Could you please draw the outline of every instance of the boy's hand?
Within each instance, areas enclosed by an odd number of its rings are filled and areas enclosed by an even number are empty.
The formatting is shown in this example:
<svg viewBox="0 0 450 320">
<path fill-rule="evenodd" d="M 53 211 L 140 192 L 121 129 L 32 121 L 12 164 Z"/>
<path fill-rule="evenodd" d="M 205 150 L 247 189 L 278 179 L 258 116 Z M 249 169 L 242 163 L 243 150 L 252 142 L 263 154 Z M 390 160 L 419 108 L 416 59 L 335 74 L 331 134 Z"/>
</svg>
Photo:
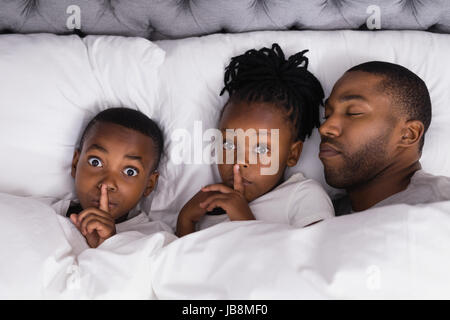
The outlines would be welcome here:
<svg viewBox="0 0 450 320">
<path fill-rule="evenodd" d="M 91 248 L 96 248 L 108 238 L 116 234 L 115 221 L 111 214 L 109 212 L 108 204 L 109 202 L 107 192 L 107 185 L 101 185 L 101 194 L 99 202 L 99 208 L 87 208 L 77 215 L 78 214 L 71 214 L 70 219 L 87 240 L 88 244 Z"/>
<path fill-rule="evenodd" d="M 245 189 L 245 185 L 243 184 L 239 169 L 239 165 L 235 164 L 233 168 L 234 178 L 234 184 L 233 189 L 222 184 L 215 184 L 202 188 L 202 191 L 207 192 L 215 191 L 219 193 L 212 194 L 204 201 L 200 203 L 200 207 L 206 209 L 206 211 L 210 211 L 217 207 L 223 208 L 227 213 L 231 221 L 242 220 L 254 220 L 255 218 L 248 205 L 248 203 L 244 195 Z"/>
</svg>

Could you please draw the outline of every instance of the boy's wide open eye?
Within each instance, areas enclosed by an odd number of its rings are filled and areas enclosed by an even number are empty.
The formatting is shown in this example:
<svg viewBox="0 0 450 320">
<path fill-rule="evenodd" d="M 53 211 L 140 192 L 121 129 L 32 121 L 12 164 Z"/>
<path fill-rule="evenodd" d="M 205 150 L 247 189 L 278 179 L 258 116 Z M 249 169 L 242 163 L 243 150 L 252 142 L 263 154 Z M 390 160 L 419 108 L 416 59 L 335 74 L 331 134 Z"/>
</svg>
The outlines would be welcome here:
<svg viewBox="0 0 450 320">
<path fill-rule="evenodd" d="M 131 167 L 127 167 L 123 172 L 128 176 L 137 176 L 139 172 L 136 168 Z"/>
<path fill-rule="evenodd" d="M 96 167 L 102 167 L 102 163 L 100 159 L 96 157 L 89 157 L 88 160 L 88 162 L 91 166 Z"/>
</svg>

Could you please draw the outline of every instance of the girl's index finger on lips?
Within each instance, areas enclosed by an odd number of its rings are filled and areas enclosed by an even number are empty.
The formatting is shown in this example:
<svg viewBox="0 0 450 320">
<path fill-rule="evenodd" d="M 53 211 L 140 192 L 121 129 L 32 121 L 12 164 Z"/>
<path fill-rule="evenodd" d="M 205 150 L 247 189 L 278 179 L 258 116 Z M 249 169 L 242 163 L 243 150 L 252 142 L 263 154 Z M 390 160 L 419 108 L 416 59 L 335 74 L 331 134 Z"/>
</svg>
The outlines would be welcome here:
<svg viewBox="0 0 450 320">
<path fill-rule="evenodd" d="M 234 190 L 242 194 L 244 193 L 245 189 L 240 172 L 240 168 L 238 164 L 235 164 L 233 168 L 234 178 Z"/>
<path fill-rule="evenodd" d="M 217 191 L 217 192 L 226 193 L 230 193 L 234 191 L 230 188 L 222 184 L 212 184 L 214 185 L 209 185 L 200 189 L 204 192 Z"/>
<path fill-rule="evenodd" d="M 109 200 L 107 190 L 107 186 L 106 184 L 102 184 L 101 187 L 101 193 L 99 203 L 99 209 L 106 212 L 109 212 Z"/>
</svg>

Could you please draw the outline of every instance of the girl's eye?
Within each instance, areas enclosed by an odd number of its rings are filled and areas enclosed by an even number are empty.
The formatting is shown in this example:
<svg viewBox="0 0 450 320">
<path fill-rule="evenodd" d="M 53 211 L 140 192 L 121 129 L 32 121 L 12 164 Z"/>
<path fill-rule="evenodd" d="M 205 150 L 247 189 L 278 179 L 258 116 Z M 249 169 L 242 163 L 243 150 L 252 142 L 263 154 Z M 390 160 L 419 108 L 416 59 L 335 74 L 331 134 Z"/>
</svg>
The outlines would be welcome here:
<svg viewBox="0 0 450 320">
<path fill-rule="evenodd" d="M 269 148 L 265 145 L 259 145 L 255 148 L 255 152 L 259 154 L 266 154 L 269 150 Z"/>
<path fill-rule="evenodd" d="M 96 167 L 102 167 L 102 165 L 101 160 L 95 157 L 90 157 L 88 160 L 88 162 L 91 166 Z"/>
<path fill-rule="evenodd" d="M 130 167 L 129 167 L 125 169 L 124 172 L 126 175 L 131 177 L 132 176 L 137 176 L 139 172 L 138 171 L 137 169 Z"/>
<path fill-rule="evenodd" d="M 227 141 L 223 143 L 223 148 L 226 150 L 234 150 L 235 148 L 235 146 L 233 142 Z"/>
</svg>

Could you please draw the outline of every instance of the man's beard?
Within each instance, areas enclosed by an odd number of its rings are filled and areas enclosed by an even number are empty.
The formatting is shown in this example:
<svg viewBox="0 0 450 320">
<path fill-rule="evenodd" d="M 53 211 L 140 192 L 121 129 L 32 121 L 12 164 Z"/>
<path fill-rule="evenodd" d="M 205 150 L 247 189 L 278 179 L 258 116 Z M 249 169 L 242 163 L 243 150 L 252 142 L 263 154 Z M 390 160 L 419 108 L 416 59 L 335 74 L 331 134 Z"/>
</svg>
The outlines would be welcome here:
<svg viewBox="0 0 450 320">
<path fill-rule="evenodd" d="M 321 138 L 323 143 L 327 142 L 331 145 L 339 149 L 341 153 L 339 156 L 342 157 L 343 164 L 339 167 L 324 166 L 325 178 L 329 185 L 336 188 L 349 189 L 355 188 L 372 180 L 381 171 L 386 167 L 387 161 L 387 145 L 389 140 L 390 134 L 384 133 L 378 137 L 373 139 L 367 144 L 362 146 L 359 150 L 352 154 L 347 153 L 341 144 L 335 142 L 331 139 L 325 137 Z"/>
</svg>

